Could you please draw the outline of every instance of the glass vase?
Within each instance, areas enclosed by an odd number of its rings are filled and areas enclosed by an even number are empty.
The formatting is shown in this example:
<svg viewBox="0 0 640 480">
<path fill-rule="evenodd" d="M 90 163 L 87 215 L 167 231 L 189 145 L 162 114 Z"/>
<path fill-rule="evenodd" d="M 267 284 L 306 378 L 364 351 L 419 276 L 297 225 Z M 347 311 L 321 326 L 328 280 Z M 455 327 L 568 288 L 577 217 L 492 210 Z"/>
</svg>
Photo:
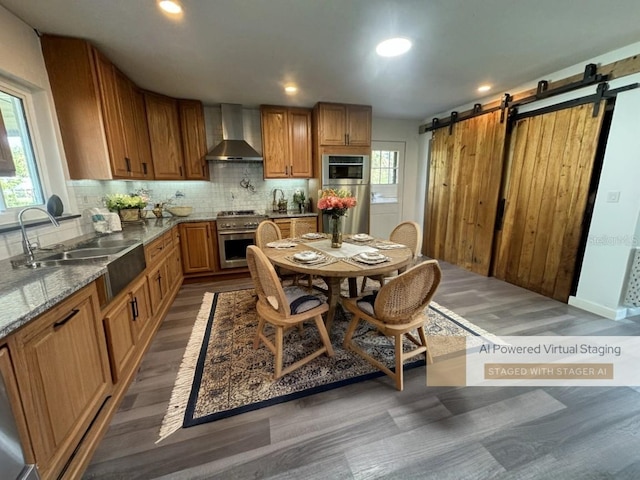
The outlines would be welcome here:
<svg viewBox="0 0 640 480">
<path fill-rule="evenodd" d="M 330 219 L 331 246 L 333 248 L 340 248 L 342 245 L 342 216 L 333 217 L 333 215 Z"/>
</svg>

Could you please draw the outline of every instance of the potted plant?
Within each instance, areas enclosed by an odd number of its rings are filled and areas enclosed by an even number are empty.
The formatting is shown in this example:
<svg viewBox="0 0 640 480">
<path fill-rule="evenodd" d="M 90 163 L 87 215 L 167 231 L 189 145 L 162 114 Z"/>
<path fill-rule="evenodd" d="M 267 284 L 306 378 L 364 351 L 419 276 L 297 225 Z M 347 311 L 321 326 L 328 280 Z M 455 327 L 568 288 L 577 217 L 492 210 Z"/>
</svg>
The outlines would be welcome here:
<svg viewBox="0 0 640 480">
<path fill-rule="evenodd" d="M 305 196 L 304 192 L 299 191 L 301 190 L 296 190 L 294 193 L 293 198 L 293 202 L 298 205 L 299 211 L 300 213 L 304 213 L 304 205 L 306 197 Z"/>
<path fill-rule="evenodd" d="M 138 221 L 141 217 L 141 210 L 145 208 L 147 204 L 146 199 L 139 195 L 117 194 L 112 194 L 105 197 L 105 205 L 110 210 L 118 213 L 122 221 Z"/>
</svg>

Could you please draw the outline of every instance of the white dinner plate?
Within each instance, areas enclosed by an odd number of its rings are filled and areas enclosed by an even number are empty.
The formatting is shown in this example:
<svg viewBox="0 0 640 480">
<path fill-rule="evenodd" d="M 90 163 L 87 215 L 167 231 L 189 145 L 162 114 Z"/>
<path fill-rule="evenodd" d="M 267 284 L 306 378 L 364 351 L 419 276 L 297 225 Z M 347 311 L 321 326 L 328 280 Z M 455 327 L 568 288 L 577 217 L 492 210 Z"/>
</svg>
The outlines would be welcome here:
<svg viewBox="0 0 640 480">
<path fill-rule="evenodd" d="M 319 255 L 315 252 L 311 251 L 302 251 L 304 252 L 299 252 L 293 255 L 293 258 L 298 261 L 303 262 L 311 262 L 316 261 L 319 259 Z"/>
<path fill-rule="evenodd" d="M 360 233 L 358 234 L 354 234 L 351 238 L 356 241 L 367 241 L 373 239 L 373 237 L 372 237 L 367 234 Z"/>
<path fill-rule="evenodd" d="M 315 239 L 324 238 L 324 235 L 320 233 L 307 233 L 300 236 L 304 239 Z"/>
<path fill-rule="evenodd" d="M 371 265 L 373 265 L 385 262 L 389 260 L 389 258 L 383 255 L 379 257 L 373 258 L 374 259 L 367 257 L 363 256 L 363 254 L 359 254 L 354 257 L 357 261 L 363 263 Z"/>
</svg>

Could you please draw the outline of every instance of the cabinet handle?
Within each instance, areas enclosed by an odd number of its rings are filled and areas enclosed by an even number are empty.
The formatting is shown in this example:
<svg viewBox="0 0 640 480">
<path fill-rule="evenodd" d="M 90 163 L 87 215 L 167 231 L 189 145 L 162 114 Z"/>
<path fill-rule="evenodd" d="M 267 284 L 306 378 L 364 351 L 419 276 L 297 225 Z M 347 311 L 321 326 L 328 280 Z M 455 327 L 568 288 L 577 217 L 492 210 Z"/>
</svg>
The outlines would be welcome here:
<svg viewBox="0 0 640 480">
<path fill-rule="evenodd" d="M 126 168 L 127 172 L 131 173 L 131 168 L 130 159 L 126 157 L 125 156 Z"/>
<path fill-rule="evenodd" d="M 204 164 L 202 166 L 202 174 L 204 178 L 206 176 L 206 172 L 205 168 L 206 168 Z"/>
<path fill-rule="evenodd" d="M 61 327 L 77 314 L 79 313 L 79 309 L 73 309 L 66 317 L 59 321 L 54 323 L 53 326 L 54 329 L 57 329 Z"/>
<path fill-rule="evenodd" d="M 291 165 L 290 168 L 290 174 L 292 177 L 293 173 L 293 165 Z"/>
<path fill-rule="evenodd" d="M 146 175 L 148 174 L 147 167 L 147 163 L 145 162 L 142 163 L 143 170 L 143 174 Z"/>
<path fill-rule="evenodd" d="M 131 304 L 132 309 L 133 321 L 137 321 L 136 320 L 139 315 L 138 307 L 137 302 L 137 297 L 133 297 L 135 298 L 130 302 Z"/>
<path fill-rule="evenodd" d="M 179 173 L 180 177 L 183 177 L 183 173 L 182 166 L 179 166 Z"/>
</svg>

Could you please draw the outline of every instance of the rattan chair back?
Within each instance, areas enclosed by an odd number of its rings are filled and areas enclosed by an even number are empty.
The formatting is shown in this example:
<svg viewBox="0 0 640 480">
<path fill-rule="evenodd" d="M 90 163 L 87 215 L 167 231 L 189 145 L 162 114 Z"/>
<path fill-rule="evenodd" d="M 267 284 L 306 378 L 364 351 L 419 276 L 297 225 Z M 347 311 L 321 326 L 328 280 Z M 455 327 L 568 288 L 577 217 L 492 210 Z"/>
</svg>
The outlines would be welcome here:
<svg viewBox="0 0 640 480">
<path fill-rule="evenodd" d="M 376 296 L 374 307 L 374 317 L 385 323 L 392 324 L 400 324 L 411 323 L 417 315 L 421 315 L 431 300 L 441 280 L 441 272 L 437 260 L 431 260 L 422 263 L 393 278 L 383 285 Z"/>
<path fill-rule="evenodd" d="M 246 254 L 247 262 L 250 273 L 259 302 L 266 306 L 268 306 L 285 318 L 291 315 L 289 306 L 282 286 L 274 267 L 258 246 L 249 245 L 247 248 Z"/>
<path fill-rule="evenodd" d="M 290 230 L 292 238 L 296 238 L 308 233 L 313 233 L 317 232 L 317 227 L 312 225 L 307 221 L 303 218 L 292 218 Z"/>
<path fill-rule="evenodd" d="M 259 224 L 256 230 L 256 239 L 255 244 L 261 249 L 265 248 L 267 243 L 275 241 L 282 239 L 282 237 L 280 229 L 276 223 L 271 221 L 266 220 L 259 223 Z"/>
<path fill-rule="evenodd" d="M 415 259 L 419 253 L 419 249 L 421 248 L 422 236 L 421 228 L 416 222 L 410 221 L 406 221 L 397 225 L 391 232 L 389 239 L 393 242 L 405 245 L 410 248 L 413 253 Z"/>
</svg>

